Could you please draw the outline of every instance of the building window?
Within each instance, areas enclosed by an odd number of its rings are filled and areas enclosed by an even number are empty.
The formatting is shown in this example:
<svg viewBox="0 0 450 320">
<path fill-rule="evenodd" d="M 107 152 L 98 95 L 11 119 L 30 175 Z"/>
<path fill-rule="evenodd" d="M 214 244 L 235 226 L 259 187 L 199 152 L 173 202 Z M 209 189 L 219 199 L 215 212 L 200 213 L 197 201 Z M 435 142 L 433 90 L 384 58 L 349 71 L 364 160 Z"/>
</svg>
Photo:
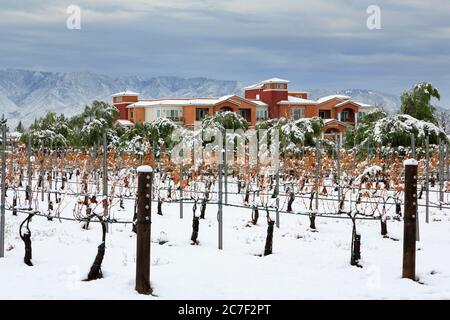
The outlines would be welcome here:
<svg viewBox="0 0 450 320">
<path fill-rule="evenodd" d="M 319 117 L 323 119 L 325 119 L 326 113 L 325 115 L 325 111 L 319 111 Z"/>
<path fill-rule="evenodd" d="M 134 111 L 131 111 L 130 114 L 130 118 L 133 119 L 134 119 Z"/>
<path fill-rule="evenodd" d="M 257 113 L 257 121 L 259 121 L 266 120 L 267 118 L 267 110 L 257 110 L 256 115 Z"/>
<path fill-rule="evenodd" d="M 121 96 L 117 97 L 116 98 L 116 102 L 118 102 L 119 103 L 123 101 L 123 97 Z"/>
<path fill-rule="evenodd" d="M 207 108 L 196 108 L 196 121 L 200 121 L 204 119 L 206 115 L 210 114 L 209 113 L 209 109 Z"/>
<path fill-rule="evenodd" d="M 279 83 L 275 84 L 275 89 L 285 89 L 285 84 L 282 84 Z"/>
<path fill-rule="evenodd" d="M 341 121 L 343 122 L 347 122 L 349 118 L 349 112 L 347 111 L 343 111 L 341 114 Z"/>
<path fill-rule="evenodd" d="M 251 121 L 251 110 L 249 109 L 239 109 L 236 113 L 248 121 Z"/>
<path fill-rule="evenodd" d="M 178 110 L 166 110 L 166 117 L 170 119 L 177 119 L 178 117 Z"/>
<path fill-rule="evenodd" d="M 256 100 L 260 100 L 260 94 L 256 94 Z"/>
<path fill-rule="evenodd" d="M 362 120 L 365 115 L 366 115 L 365 112 L 358 112 L 358 120 Z"/>
<path fill-rule="evenodd" d="M 159 109 L 157 109 L 157 118 L 160 118 L 161 116 L 161 110 Z"/>
<path fill-rule="evenodd" d="M 292 109 L 291 114 L 292 112 L 292 118 L 295 120 L 299 119 L 304 118 L 305 114 L 305 109 Z"/>
</svg>

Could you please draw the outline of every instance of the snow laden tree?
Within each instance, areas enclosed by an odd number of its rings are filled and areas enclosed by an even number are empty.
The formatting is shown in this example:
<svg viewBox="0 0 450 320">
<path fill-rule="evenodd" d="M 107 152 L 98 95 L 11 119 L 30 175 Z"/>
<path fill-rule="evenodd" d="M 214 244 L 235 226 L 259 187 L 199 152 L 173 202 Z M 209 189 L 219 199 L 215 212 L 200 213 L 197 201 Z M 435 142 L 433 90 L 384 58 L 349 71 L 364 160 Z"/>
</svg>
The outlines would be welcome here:
<svg viewBox="0 0 450 320">
<path fill-rule="evenodd" d="M 316 140 L 320 135 L 321 130 L 324 125 L 323 119 L 319 117 L 314 117 L 312 118 L 305 118 L 294 120 L 284 118 L 267 120 L 260 123 L 256 126 L 256 130 L 262 135 L 266 132 L 267 136 L 267 140 L 270 145 L 270 138 L 273 130 L 277 130 L 279 135 L 280 147 L 280 153 L 301 154 L 301 147 L 315 146 Z M 260 136 L 264 138 L 266 137 Z"/>
<path fill-rule="evenodd" d="M 173 141 L 172 133 L 176 130 L 180 130 L 180 127 L 171 120 L 164 118 L 160 118 L 150 123 L 136 123 L 134 127 L 126 128 L 119 138 L 118 141 L 117 146 L 119 150 L 124 151 L 132 152 L 143 156 L 147 154 L 148 150 L 153 149 L 155 152 L 155 156 L 159 156 L 162 150 L 170 150 L 176 141 Z"/>
<path fill-rule="evenodd" d="M 150 147 L 151 135 L 151 128 L 150 123 L 137 123 L 132 127 L 125 127 L 120 130 L 123 130 L 118 139 L 116 145 L 119 151 L 130 152 L 139 155 L 144 155 L 146 150 Z"/>
<path fill-rule="evenodd" d="M 369 133 L 377 144 L 385 146 L 389 145 L 393 147 L 404 146 L 411 146 L 411 134 L 413 134 L 415 138 L 417 146 L 424 146 L 426 137 L 428 135 L 430 144 L 437 144 L 439 138 L 444 141 L 447 141 L 447 137 L 444 131 L 433 123 L 417 119 L 407 114 L 398 114 L 398 115 L 387 117 L 376 122 L 373 131 Z"/>
<path fill-rule="evenodd" d="M 23 121 L 19 121 L 19 122 L 15 130 L 16 132 L 23 133 L 25 132 L 25 128 L 22 122 Z"/>
<path fill-rule="evenodd" d="M 71 136 L 72 130 L 68 124 L 68 120 L 66 119 L 64 115 L 58 115 L 53 112 L 49 112 L 43 117 L 36 121 L 30 126 L 29 131 L 23 134 L 21 138 L 23 143 L 28 143 L 31 134 L 31 141 L 34 146 L 40 146 L 44 143 L 44 146 L 48 147 L 52 146 L 53 148 L 64 147 L 68 146 L 68 141 L 67 137 Z"/>
<path fill-rule="evenodd" d="M 220 111 L 213 116 L 207 116 L 202 122 L 202 129 L 206 130 L 212 128 L 218 128 L 222 130 L 236 130 L 240 129 L 244 130 L 244 131 L 248 129 L 249 125 L 246 119 L 236 113 L 229 111 Z"/>
<path fill-rule="evenodd" d="M 169 119 L 165 118 L 159 118 L 151 123 L 151 140 L 152 144 L 158 148 L 157 150 L 162 149 L 166 150 L 171 149 L 176 142 L 174 141 L 173 136 L 173 132 L 176 130 L 180 130 L 180 126 L 175 123 Z"/>
<path fill-rule="evenodd" d="M 228 146 L 234 146 L 234 152 L 237 152 L 238 139 L 245 138 L 245 131 L 247 131 L 249 127 L 247 120 L 237 113 L 229 111 L 221 111 L 212 116 L 207 116 L 202 122 L 200 132 L 193 132 L 193 139 L 197 139 L 202 138 L 201 141 L 203 147 L 210 143 L 214 142 L 215 137 L 218 132 L 222 133 L 223 137 L 223 146 L 225 147 L 227 141 Z"/>
<path fill-rule="evenodd" d="M 448 110 L 442 110 L 444 109 L 440 110 L 435 113 L 438 126 L 444 130 L 449 136 L 450 134 L 450 111 Z"/>
<path fill-rule="evenodd" d="M 447 138 L 444 131 L 433 123 L 417 119 L 409 115 L 404 114 L 400 114 L 392 116 L 387 116 L 383 112 L 379 111 L 367 115 L 359 124 L 357 128 L 349 130 L 345 136 L 345 142 L 347 147 L 357 146 L 363 150 L 368 144 L 375 145 L 395 147 L 404 146 L 409 147 L 411 144 L 411 133 L 415 138 L 415 144 L 420 147 L 425 145 L 426 136 L 428 136 L 430 144 L 437 144 L 439 138 L 447 142 Z"/>
<path fill-rule="evenodd" d="M 119 114 L 118 110 L 114 107 L 103 101 L 94 101 L 91 106 L 86 106 L 82 114 L 72 117 L 69 124 L 73 130 L 73 134 L 70 141 L 72 146 L 87 147 L 92 147 L 100 142 L 104 133 L 107 132 L 108 138 L 114 140 L 115 132 L 114 127 L 114 123 Z"/>
<path fill-rule="evenodd" d="M 358 126 L 356 128 L 352 126 L 347 129 L 344 135 L 344 144 L 346 148 L 351 148 L 356 145 L 360 146 L 364 146 L 368 144 L 375 145 L 374 135 L 368 135 L 369 132 L 373 132 L 376 122 L 387 117 L 387 115 L 383 110 L 378 109 L 367 114 L 358 122 Z"/>
<path fill-rule="evenodd" d="M 434 116 L 435 108 L 430 102 L 432 98 L 440 99 L 440 95 L 438 90 L 430 83 L 423 82 L 415 85 L 411 90 L 403 92 L 401 96 L 401 113 L 412 116 L 417 119 L 422 120 L 436 124 L 438 124 Z"/>
</svg>

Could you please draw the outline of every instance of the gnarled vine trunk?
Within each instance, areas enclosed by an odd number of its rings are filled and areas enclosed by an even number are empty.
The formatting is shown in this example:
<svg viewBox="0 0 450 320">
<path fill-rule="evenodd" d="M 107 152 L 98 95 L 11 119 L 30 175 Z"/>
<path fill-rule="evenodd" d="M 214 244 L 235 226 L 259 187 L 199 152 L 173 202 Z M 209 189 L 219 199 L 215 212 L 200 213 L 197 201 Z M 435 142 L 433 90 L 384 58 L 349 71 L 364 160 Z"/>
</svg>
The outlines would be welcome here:
<svg viewBox="0 0 450 320">
<path fill-rule="evenodd" d="M 269 213 L 267 209 L 266 208 L 267 214 L 267 220 L 268 224 L 266 241 L 265 245 L 264 256 L 266 256 L 272 254 L 273 242 L 273 237 L 274 227 L 275 221 L 271 219 Z"/>
<path fill-rule="evenodd" d="M 97 254 L 88 274 L 88 276 L 86 280 L 89 281 L 99 279 L 103 277 L 103 274 L 101 269 L 101 265 L 104 258 L 105 252 L 105 248 L 106 228 L 106 224 L 103 220 L 102 218 L 99 218 L 102 228 L 102 242 L 98 247 L 98 249 Z"/>
</svg>

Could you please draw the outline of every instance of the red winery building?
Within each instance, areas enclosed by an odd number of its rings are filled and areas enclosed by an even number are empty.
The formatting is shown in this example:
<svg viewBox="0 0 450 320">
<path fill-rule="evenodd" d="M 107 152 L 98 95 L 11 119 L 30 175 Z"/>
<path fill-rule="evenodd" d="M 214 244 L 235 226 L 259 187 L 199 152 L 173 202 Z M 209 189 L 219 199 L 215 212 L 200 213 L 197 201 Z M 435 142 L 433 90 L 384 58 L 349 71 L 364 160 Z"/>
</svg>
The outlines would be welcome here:
<svg viewBox="0 0 450 320">
<path fill-rule="evenodd" d="M 138 122 L 148 122 L 163 117 L 171 119 L 187 126 L 193 126 L 196 122 L 200 121 L 207 115 L 213 115 L 218 112 L 229 111 L 235 112 L 243 116 L 252 127 L 259 121 L 284 117 L 291 119 L 311 118 L 316 116 L 324 119 L 325 125 L 323 129 L 324 135 L 340 134 L 345 131 L 348 125 L 357 125 L 359 117 L 372 110 L 372 106 L 354 101 L 344 95 L 334 95 L 323 97 L 317 100 L 310 100 L 307 92 L 289 91 L 289 81 L 278 78 L 272 78 L 244 88 L 244 98 L 232 95 L 216 98 L 172 98 L 147 100 L 139 98 L 139 94 L 128 90 L 113 95 L 113 103 L 120 112 L 120 119 L 128 124 Z"/>
</svg>

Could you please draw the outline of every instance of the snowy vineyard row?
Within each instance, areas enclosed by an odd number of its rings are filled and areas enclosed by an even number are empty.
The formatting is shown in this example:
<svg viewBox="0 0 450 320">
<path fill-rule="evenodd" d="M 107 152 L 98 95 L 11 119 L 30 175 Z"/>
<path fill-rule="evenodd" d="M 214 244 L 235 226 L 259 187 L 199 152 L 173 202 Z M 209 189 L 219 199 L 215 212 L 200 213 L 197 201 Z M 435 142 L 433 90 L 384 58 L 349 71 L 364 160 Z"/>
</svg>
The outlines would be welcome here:
<svg viewBox="0 0 450 320">
<path fill-rule="evenodd" d="M 137 231 L 138 211 L 137 190 L 138 174 L 136 168 L 141 164 L 148 164 L 154 167 L 151 197 L 156 213 L 162 216 L 166 214 L 164 207 L 166 203 L 178 203 L 180 218 L 184 218 L 184 210 L 192 208 L 192 221 L 191 244 L 197 245 L 201 236 L 200 220 L 205 219 L 206 207 L 217 206 L 219 226 L 223 211 L 244 208 L 249 211 L 249 225 L 257 225 L 262 215 L 268 223 L 263 255 L 272 254 L 273 233 L 276 227 L 280 228 L 283 214 L 306 215 L 310 220 L 309 228 L 313 233 L 316 229 L 316 218 L 351 219 L 352 225 L 351 265 L 359 265 L 361 236 L 357 230 L 357 220 L 378 220 L 382 237 L 389 237 L 387 225 L 388 220 L 401 221 L 404 202 L 404 168 L 402 156 L 392 150 L 386 155 L 378 153 L 364 159 L 357 158 L 356 154 L 343 151 L 332 154 L 315 150 L 306 153 L 300 158 L 284 158 L 278 170 L 266 167 L 239 166 L 235 164 L 193 167 L 188 164 L 176 165 L 164 157 L 156 158 L 149 156 L 145 158 L 111 152 L 93 156 L 87 153 L 51 151 L 43 149 L 37 152 L 22 150 L 8 154 L 5 163 L 4 186 L 5 208 L 14 215 L 21 214 L 28 215 L 19 228 L 20 236 L 25 244 L 25 263 L 32 266 L 30 222 L 34 216 L 41 216 L 51 220 L 70 220 L 82 222 L 82 228 L 88 230 L 90 222 L 99 222 L 102 227 L 102 240 L 87 280 L 102 277 L 101 266 L 105 252 L 105 240 L 109 225 L 117 223 L 131 224 L 133 232 Z M 434 152 L 419 162 L 418 206 L 424 207 L 427 213 L 430 207 L 450 210 L 450 185 L 441 154 Z M 125 202 L 133 202 L 134 208 L 131 220 L 118 215 L 116 208 L 125 209 Z M 219 235 L 219 249 L 223 246 Z"/>
</svg>

